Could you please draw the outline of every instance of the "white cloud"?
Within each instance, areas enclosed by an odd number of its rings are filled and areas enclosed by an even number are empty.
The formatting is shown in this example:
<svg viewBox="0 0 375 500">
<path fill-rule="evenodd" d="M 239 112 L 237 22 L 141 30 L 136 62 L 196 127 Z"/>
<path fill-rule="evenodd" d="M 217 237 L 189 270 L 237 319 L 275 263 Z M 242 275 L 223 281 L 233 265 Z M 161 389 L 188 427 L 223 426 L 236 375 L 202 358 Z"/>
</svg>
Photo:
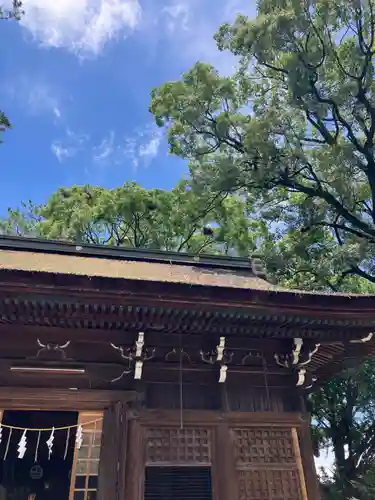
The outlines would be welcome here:
<svg viewBox="0 0 375 500">
<path fill-rule="evenodd" d="M 176 29 L 181 29 L 188 32 L 189 26 L 189 22 L 190 8 L 188 4 L 180 2 L 165 6 L 161 11 L 161 14 L 165 21 L 167 29 L 170 33 L 174 33 Z"/>
<path fill-rule="evenodd" d="M 52 153 L 56 156 L 57 160 L 61 163 L 67 159 L 71 158 L 75 156 L 80 152 L 87 146 L 89 138 L 87 134 L 78 134 L 67 128 L 66 134 L 64 138 L 55 140 L 51 145 L 51 149 Z"/>
<path fill-rule="evenodd" d="M 154 129 L 154 127 L 148 127 L 146 130 L 139 134 L 141 140 L 139 144 L 138 149 L 139 156 L 145 158 L 147 162 L 152 161 L 158 154 L 159 148 L 161 143 L 162 135 L 162 129 L 158 128 Z"/>
<path fill-rule="evenodd" d="M 157 157 L 162 137 L 162 129 L 157 128 L 153 123 L 142 128 L 136 128 L 131 135 L 124 137 L 116 137 L 114 130 L 110 131 L 106 137 L 96 146 L 93 149 L 93 162 L 98 165 L 103 166 L 107 166 L 123 164 L 129 161 L 135 169 L 142 164 L 142 166 L 147 166 Z"/>
<path fill-rule="evenodd" d="M 96 55 L 101 51 L 107 42 L 120 36 L 124 37 L 135 28 L 141 18 L 141 8 L 138 0 L 23 0 L 23 6 L 25 13 L 20 22 L 26 28 L 30 31 L 34 38 L 46 46 L 65 48 L 82 56 L 91 54 Z"/>
<path fill-rule="evenodd" d="M 50 86 L 43 82 L 34 82 L 34 84 L 29 87 L 27 93 L 27 98 L 30 111 L 34 114 L 39 114 L 42 112 L 49 112 L 57 119 L 61 118 L 61 112 L 59 99 L 57 97 Z"/>
<path fill-rule="evenodd" d="M 62 101 L 59 90 L 49 83 L 42 77 L 34 75 L 23 75 L 25 76 L 13 77 L 11 83 L 6 83 L 2 86 L 2 90 L 5 94 L 7 99 L 19 107 L 29 115 L 36 116 L 48 115 L 53 118 L 56 123 L 62 116 Z"/>
<path fill-rule="evenodd" d="M 99 145 L 94 147 L 93 156 L 94 162 L 99 163 L 104 163 L 113 156 L 116 150 L 115 139 L 115 135 L 114 130 L 110 131 L 108 136 L 103 139 Z"/>
<path fill-rule="evenodd" d="M 173 37 L 171 48 L 178 52 L 178 56 L 188 60 L 189 65 L 198 60 L 212 64 L 223 74 L 230 75 L 235 71 L 237 62 L 236 58 L 228 52 L 220 52 L 217 48 L 213 36 L 221 24 L 233 21 L 239 12 L 251 16 L 255 16 L 255 2 L 248 0 L 168 0 L 167 6 L 160 10 L 158 19 L 161 27 L 165 29 L 165 36 Z"/>
</svg>

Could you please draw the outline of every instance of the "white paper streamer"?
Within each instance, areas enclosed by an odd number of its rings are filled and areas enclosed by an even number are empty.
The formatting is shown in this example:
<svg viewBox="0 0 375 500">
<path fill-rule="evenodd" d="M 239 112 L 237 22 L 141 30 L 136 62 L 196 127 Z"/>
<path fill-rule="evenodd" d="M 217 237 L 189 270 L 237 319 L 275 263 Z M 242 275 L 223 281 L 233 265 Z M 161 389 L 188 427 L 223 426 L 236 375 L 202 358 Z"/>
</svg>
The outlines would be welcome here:
<svg viewBox="0 0 375 500">
<path fill-rule="evenodd" d="M 47 442 L 46 442 L 48 449 L 48 459 L 50 459 L 52 453 L 54 440 L 54 435 L 55 429 L 53 428 L 51 432 L 50 436 Z"/>
<path fill-rule="evenodd" d="M 27 439 L 26 434 L 27 430 L 24 430 L 24 431 L 20 440 L 18 444 L 18 457 L 19 459 L 23 459 L 25 455 L 27 448 Z"/>
<path fill-rule="evenodd" d="M 76 448 L 79 450 L 81 447 L 83 443 L 83 429 L 82 425 L 79 425 L 77 429 L 76 436 Z"/>
</svg>

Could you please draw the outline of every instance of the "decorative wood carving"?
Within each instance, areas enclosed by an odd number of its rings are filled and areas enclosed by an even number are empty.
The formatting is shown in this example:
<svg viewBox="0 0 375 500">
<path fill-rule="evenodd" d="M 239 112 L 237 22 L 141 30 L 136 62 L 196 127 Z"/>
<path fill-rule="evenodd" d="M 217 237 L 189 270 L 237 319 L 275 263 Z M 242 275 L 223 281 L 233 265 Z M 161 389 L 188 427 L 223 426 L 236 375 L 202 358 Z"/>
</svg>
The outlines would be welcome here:
<svg viewBox="0 0 375 500">
<path fill-rule="evenodd" d="M 303 387 L 306 389 L 310 389 L 316 381 L 318 377 L 311 375 L 309 375 L 305 367 L 310 364 L 314 356 L 318 351 L 320 347 L 320 343 L 311 344 L 311 342 L 306 342 L 301 338 L 293 338 L 293 345 L 287 351 L 280 353 L 275 353 L 274 357 L 276 364 L 286 369 L 291 370 L 296 373 L 297 378 L 296 383 L 296 387 Z"/>
<path fill-rule="evenodd" d="M 350 340 L 350 343 L 357 344 L 366 343 L 372 340 L 374 333 L 369 333 L 367 336 L 363 337 L 364 338 Z"/>
<path fill-rule="evenodd" d="M 173 348 L 172 350 L 167 352 L 164 357 L 165 362 L 178 362 L 187 360 L 190 364 L 192 363 L 191 356 L 183 349 L 185 348 Z"/>
<path fill-rule="evenodd" d="M 38 349 L 35 358 L 54 359 L 59 359 L 63 361 L 72 358 L 68 358 L 65 351 L 71 343 L 70 339 L 62 344 L 49 342 L 43 343 L 38 337 L 37 342 Z"/>
<path fill-rule="evenodd" d="M 155 347 L 150 352 L 144 348 L 144 332 L 139 332 L 134 348 L 126 349 L 122 346 L 118 346 L 112 343 L 111 342 L 110 346 L 120 352 L 121 357 L 126 363 L 126 367 L 120 375 L 112 380 L 111 382 L 115 382 L 121 380 L 125 376 L 134 371 L 134 379 L 139 380 L 142 378 L 143 366 L 144 362 L 152 359 L 155 355 Z"/>
<path fill-rule="evenodd" d="M 225 383 L 227 376 L 228 364 L 232 361 L 234 353 L 230 352 L 226 349 L 226 339 L 222 336 L 219 341 L 219 343 L 213 351 L 206 353 L 202 350 L 200 351 L 201 358 L 203 362 L 211 365 L 218 364 L 220 368 L 218 383 Z"/>
<path fill-rule="evenodd" d="M 211 432 L 209 429 L 188 427 L 181 429 L 177 427 L 171 428 L 148 428 L 146 431 L 146 462 L 149 466 L 151 464 L 196 465 L 211 465 Z"/>
</svg>

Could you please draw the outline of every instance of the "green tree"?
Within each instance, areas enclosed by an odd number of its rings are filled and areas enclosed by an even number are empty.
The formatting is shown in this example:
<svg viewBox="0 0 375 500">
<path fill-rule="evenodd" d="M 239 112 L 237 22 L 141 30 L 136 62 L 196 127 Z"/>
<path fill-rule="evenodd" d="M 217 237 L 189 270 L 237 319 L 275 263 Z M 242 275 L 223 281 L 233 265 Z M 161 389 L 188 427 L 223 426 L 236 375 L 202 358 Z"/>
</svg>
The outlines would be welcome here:
<svg viewBox="0 0 375 500">
<path fill-rule="evenodd" d="M 9 210 L 8 217 L 0 222 L 0 231 L 4 234 L 12 234 L 73 241 L 78 243 L 107 244 L 119 246 L 149 248 L 191 252 L 198 254 L 202 252 L 232 254 L 247 256 L 255 250 L 259 241 L 267 236 L 266 228 L 261 221 L 253 220 L 248 216 L 252 209 L 246 201 L 237 196 L 206 192 L 200 196 L 190 188 L 188 182 L 182 181 L 171 191 L 156 189 L 147 190 L 134 183 L 126 183 L 120 187 L 112 189 L 89 186 L 76 186 L 60 189 L 50 197 L 44 205 L 34 206 L 31 202 L 24 204 L 18 210 Z"/>
<path fill-rule="evenodd" d="M 0 20 L 5 20 L 14 19 L 19 20 L 23 13 L 22 8 L 22 2 L 18 0 L 12 0 L 12 8 L 4 8 L 0 6 Z M 11 123 L 5 114 L 1 109 L 0 111 L 0 133 L 5 131 L 6 129 L 11 127 Z"/>
<path fill-rule="evenodd" d="M 325 497 L 329 500 L 345 500 L 353 498 L 368 500 L 374 498 L 375 486 L 375 360 L 364 361 L 361 367 L 349 368 L 319 389 L 311 396 L 310 405 L 314 425 L 313 434 L 317 449 L 321 451 L 328 447 L 332 449 L 333 455 L 335 460 L 332 478 L 327 478 L 324 482 Z"/>
<path fill-rule="evenodd" d="M 0 19 L 3 20 L 15 19 L 18 20 L 20 19 L 22 14 L 23 14 L 22 6 L 22 2 L 18 0 L 12 0 L 12 3 L 11 8 L 5 8 L 0 5 Z"/>
<path fill-rule="evenodd" d="M 234 23 L 221 26 L 215 37 L 220 50 L 229 50 L 239 58 L 239 70 L 231 77 L 221 77 L 215 69 L 207 64 L 197 63 L 178 81 L 166 83 L 153 91 L 151 109 L 158 124 L 167 128 L 171 152 L 189 160 L 191 175 L 197 189 L 209 187 L 213 192 L 239 192 L 256 200 L 256 214 L 269 222 L 273 236 L 271 255 L 278 258 L 279 273 L 292 283 L 297 275 L 309 276 L 307 287 L 340 289 L 354 275 L 375 283 L 375 164 L 374 147 L 375 127 L 374 78 L 375 16 L 373 0 L 257 0 L 258 11 L 255 20 L 239 15 Z"/>
<path fill-rule="evenodd" d="M 261 251 L 269 263 L 269 270 L 287 287 L 306 289 L 329 289 L 374 293 L 375 273 L 375 166 L 374 147 L 375 125 L 374 80 L 375 14 L 373 0 L 257 0 L 258 11 L 255 20 L 240 15 L 233 24 L 223 25 L 215 36 L 219 49 L 230 51 L 239 58 L 239 69 L 231 78 L 223 77 L 210 65 L 197 63 L 177 81 L 166 83 L 152 92 L 151 111 L 159 125 L 167 128 L 170 151 L 188 160 L 194 187 L 197 191 L 207 189 L 219 193 L 238 193 L 251 201 L 252 216 L 262 220 L 269 233 L 261 242 Z M 314 424 L 313 432 L 321 448 L 332 445 L 335 459 L 334 476 L 325 486 L 327 499 L 374 498 L 375 372 L 374 362 L 366 362 L 360 369 L 347 371 L 317 391 L 310 401 Z"/>
</svg>

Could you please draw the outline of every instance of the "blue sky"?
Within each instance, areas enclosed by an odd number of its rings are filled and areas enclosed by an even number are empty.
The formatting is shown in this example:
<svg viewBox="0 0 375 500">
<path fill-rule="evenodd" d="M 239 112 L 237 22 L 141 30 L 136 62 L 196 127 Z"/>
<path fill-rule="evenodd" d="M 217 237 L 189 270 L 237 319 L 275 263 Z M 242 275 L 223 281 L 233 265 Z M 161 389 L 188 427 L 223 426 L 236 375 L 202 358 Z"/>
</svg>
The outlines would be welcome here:
<svg viewBox="0 0 375 500">
<path fill-rule="evenodd" d="M 2 51 L 0 59 L 1 86 L 0 107 L 12 121 L 13 129 L 3 135 L 4 143 L 0 145 L 1 184 L 0 215 L 10 206 L 16 207 L 22 199 L 41 203 L 60 186 L 90 183 L 113 187 L 131 179 L 147 187 L 171 188 L 187 170 L 184 162 L 168 154 L 166 141 L 161 131 L 156 128 L 148 111 L 151 88 L 166 81 L 176 79 L 197 60 L 210 62 L 225 74 L 232 73 L 235 62 L 231 56 L 217 52 L 212 35 L 222 22 L 233 20 L 238 12 L 254 14 L 254 0 L 24 0 L 25 15 L 20 23 L 1 21 L 0 40 Z"/>
</svg>

